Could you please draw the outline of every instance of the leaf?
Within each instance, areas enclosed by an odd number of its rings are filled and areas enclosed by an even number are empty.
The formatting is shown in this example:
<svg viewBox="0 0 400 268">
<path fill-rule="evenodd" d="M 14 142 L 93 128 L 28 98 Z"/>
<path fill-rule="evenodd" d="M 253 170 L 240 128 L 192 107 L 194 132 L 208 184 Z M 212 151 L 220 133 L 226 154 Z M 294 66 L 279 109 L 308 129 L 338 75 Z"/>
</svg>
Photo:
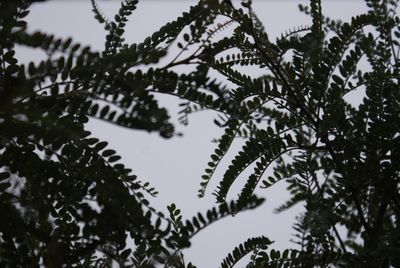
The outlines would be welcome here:
<svg viewBox="0 0 400 268">
<path fill-rule="evenodd" d="M 108 159 L 108 162 L 112 163 L 120 160 L 122 158 L 120 156 L 116 155 L 112 156 Z"/>
<path fill-rule="evenodd" d="M 227 268 L 234 267 L 236 263 L 240 260 L 246 255 L 256 249 L 259 248 L 263 247 L 264 248 L 268 246 L 272 243 L 268 238 L 264 237 L 256 237 L 254 238 L 250 238 L 243 243 L 241 244 L 237 247 L 230 253 L 228 255 L 222 262 L 220 266 L 220 268 Z"/>
<path fill-rule="evenodd" d="M 108 144 L 107 142 L 103 141 L 104 142 L 99 142 L 95 145 L 94 149 L 97 151 L 100 151 L 104 149 Z"/>
<path fill-rule="evenodd" d="M 102 153 L 103 158 L 104 157 L 108 157 L 113 155 L 116 154 L 116 151 L 110 149 L 106 149 L 108 150 L 104 150 Z"/>
</svg>

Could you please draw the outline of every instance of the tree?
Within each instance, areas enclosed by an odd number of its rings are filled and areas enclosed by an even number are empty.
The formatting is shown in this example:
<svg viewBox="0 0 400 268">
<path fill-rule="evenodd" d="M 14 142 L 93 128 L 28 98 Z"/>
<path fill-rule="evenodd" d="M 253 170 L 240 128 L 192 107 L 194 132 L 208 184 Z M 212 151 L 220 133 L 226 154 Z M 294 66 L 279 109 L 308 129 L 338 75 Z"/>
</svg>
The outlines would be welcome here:
<svg viewBox="0 0 400 268">
<path fill-rule="evenodd" d="M 259 206 L 263 200 L 254 195 L 255 187 L 267 188 L 285 179 L 292 198 L 276 210 L 282 211 L 301 203 L 305 209 L 294 225 L 298 246 L 281 252 L 270 248 L 271 241 L 265 237 L 250 238 L 236 248 L 221 262 L 221 267 L 233 267 L 242 257 L 252 252 L 249 267 L 400 267 L 399 194 L 399 83 L 400 20 L 397 14 L 397 1 L 365 1 L 370 12 L 353 18 L 349 24 L 323 17 L 321 1 L 311 0 L 309 7 L 300 6 L 300 10 L 312 17 L 312 25 L 290 31 L 274 42 L 270 40 L 249 1 L 242 1 L 242 8 L 236 8 L 228 2 L 202 1 L 174 21 L 166 25 L 139 44 L 126 44 L 123 37 L 126 20 L 136 7 L 137 0 L 123 1 L 120 10 L 113 20 L 106 18 L 93 0 L 94 17 L 104 25 L 107 32 L 104 52 L 96 52 L 69 39 L 63 40 L 48 34 L 27 32 L 23 19 L 30 8 L 26 1 L 0 2 L 1 68 L 0 86 L 1 172 L 0 178 L 1 218 L 10 220 L 0 222 L 0 261 L 4 266 L 17 267 L 45 265 L 49 267 L 74 266 L 109 266 L 112 259 L 122 266 L 153 267 L 157 262 L 169 267 L 186 267 L 180 250 L 189 246 L 193 235 L 218 219 Z M 187 124 L 187 116 L 194 110 L 207 109 L 218 112 L 215 124 L 226 130 L 219 139 L 201 181 L 199 197 L 204 196 L 207 186 L 235 138 L 243 138 L 244 145 L 228 166 L 215 193 L 219 206 L 186 221 L 174 204 L 168 206 L 169 218 L 152 208 L 143 193 L 156 195 L 155 189 L 137 179 L 128 168 L 118 162 L 119 156 L 84 128 L 89 116 L 128 128 L 159 132 L 165 138 L 173 137 L 174 129 L 166 109 L 159 106 L 155 93 L 174 95 L 184 100 L 181 121 Z M 13 49 L 16 44 L 44 50 L 49 57 L 38 64 L 20 65 Z M 227 196 L 233 183 L 247 169 L 253 170 L 237 200 L 228 204 Z M 169 64 L 160 67 L 159 62 L 174 43 L 182 50 Z M 239 67 L 253 64 L 266 71 L 263 76 L 252 78 Z M 354 107 L 346 98 L 347 93 L 365 90 L 361 105 Z M 174 66 L 189 64 L 196 66 L 188 75 L 174 72 Z M 233 28 L 233 34 L 215 41 L 214 35 L 228 26 Z M 218 81 L 210 75 L 209 70 L 216 70 L 230 82 Z M 271 176 L 265 177 L 266 171 L 272 171 Z M 127 246 L 128 233 L 132 243 Z"/>
<path fill-rule="evenodd" d="M 229 54 L 222 59 L 213 61 L 211 67 L 221 73 L 238 87 L 227 93 L 229 102 L 235 105 L 236 110 L 230 110 L 228 118 L 218 124 L 226 126 L 201 184 L 200 196 L 202 196 L 209 180 L 234 138 L 239 136 L 245 138 L 245 145 L 236 155 L 227 169 L 215 194 L 218 202 L 224 202 L 232 184 L 245 169 L 254 168 L 238 198 L 239 205 L 250 197 L 259 182 L 264 189 L 284 179 L 288 182 L 292 198 L 277 211 L 285 210 L 300 202 L 304 203 L 306 211 L 295 225 L 299 240 L 300 251 L 290 258 L 287 250 L 283 254 L 271 250 L 269 259 L 266 252 L 255 258 L 255 266 L 266 267 L 284 265 L 306 267 L 342 266 L 347 267 L 398 267 L 399 201 L 399 186 L 397 157 L 398 137 L 399 43 L 399 18 L 396 13 L 397 1 L 366 1 L 370 12 L 353 18 L 350 23 L 335 22 L 323 17 L 321 1 L 311 1 L 310 8 L 300 8 L 312 17 L 312 25 L 308 28 L 301 28 L 284 35 L 275 42 L 271 42 L 251 8 L 251 2 L 246 0 L 243 4 L 247 11 L 223 9 L 218 13 L 237 23 L 233 35 L 213 45 L 209 58 L 234 47 L 239 49 L 242 54 Z M 254 79 L 234 68 L 238 65 L 257 65 L 266 70 L 265 76 Z M 363 88 L 366 94 L 359 107 L 353 107 L 346 99 L 344 95 Z M 240 254 L 226 261 L 227 267 L 236 261 Z M 263 180 L 263 175 L 270 168 L 274 174 Z M 346 229 L 341 233 L 337 230 L 338 225 Z M 244 254 L 248 252 L 239 248 L 238 252 Z"/>
<path fill-rule="evenodd" d="M 153 267 L 157 262 L 172 265 L 180 261 L 178 247 L 189 244 L 186 238 L 181 238 L 176 232 L 180 227 L 179 211 L 170 207 L 173 221 L 151 207 L 145 195 L 157 195 L 156 190 L 147 183 L 139 181 L 132 171 L 119 162 L 121 157 L 103 141 L 98 140 L 85 127 L 89 116 L 128 128 L 159 132 L 162 137 L 169 138 L 175 133 L 166 110 L 160 107 L 152 92 L 156 91 L 169 92 L 177 86 L 178 76 L 166 69 L 150 69 L 145 73 L 139 70 L 131 71 L 135 67 L 154 64 L 165 55 L 167 48 L 185 26 L 191 23 L 199 16 L 204 20 L 206 11 L 199 5 L 173 23 L 167 25 L 140 44 L 125 45 L 122 38 L 123 30 L 127 18 L 136 7 L 137 1 L 124 1 L 114 21 L 104 20 L 93 1 L 94 11 L 97 19 L 104 24 L 108 32 L 104 52 L 96 52 L 69 39 L 64 40 L 49 34 L 27 32 L 23 18 L 29 13 L 29 2 L 22 1 L 0 2 L 1 39 L 0 96 L 1 104 L 0 119 L 1 139 L 0 174 L 1 212 L 0 235 L 0 264 L 5 267 L 63 267 L 110 266 L 113 260 L 122 266 Z M 17 44 L 45 51 L 49 57 L 37 64 L 31 63 L 25 66 L 19 62 L 14 48 Z M 236 211 L 234 203 L 230 203 L 208 212 L 207 221 L 214 221 Z M 262 199 L 253 198 L 246 206 L 250 209 L 261 205 Z M 197 78 L 187 77 L 183 86 L 188 86 Z M 195 216 L 194 228 L 199 230 L 198 220 Z"/>
</svg>

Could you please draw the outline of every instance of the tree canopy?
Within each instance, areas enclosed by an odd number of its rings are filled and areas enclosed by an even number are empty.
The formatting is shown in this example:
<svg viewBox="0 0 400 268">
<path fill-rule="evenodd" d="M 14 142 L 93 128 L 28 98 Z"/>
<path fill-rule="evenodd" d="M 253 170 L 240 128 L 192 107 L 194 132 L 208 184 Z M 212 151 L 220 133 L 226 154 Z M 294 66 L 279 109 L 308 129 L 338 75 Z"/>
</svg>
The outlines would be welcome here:
<svg viewBox="0 0 400 268">
<path fill-rule="evenodd" d="M 275 40 L 270 39 L 249 0 L 242 1 L 240 7 L 227 1 L 204 0 L 139 43 L 127 44 L 124 38 L 126 22 L 138 4 L 138 0 L 123 0 L 117 14 L 111 19 L 103 15 L 95 0 L 91 0 L 95 19 L 104 26 L 106 33 L 104 50 L 96 51 L 71 39 L 63 39 L 49 33 L 27 31 L 25 18 L 32 0 L 0 1 L 0 216 L 0 265 L 6 267 L 110 267 L 114 261 L 122 267 L 196 267 L 181 255 L 195 234 L 217 220 L 261 205 L 264 200 L 253 193 L 257 187 L 268 188 L 281 181 L 287 183 L 291 198 L 276 210 L 283 211 L 302 203 L 305 208 L 294 223 L 295 243 L 292 248 L 280 251 L 273 248 L 273 241 L 263 236 L 250 238 L 234 248 L 221 263 L 221 267 L 234 267 L 245 255 L 252 254 L 247 267 L 400 267 L 400 195 L 399 191 L 400 151 L 400 94 L 399 53 L 400 24 L 398 1 L 365 0 L 369 12 L 353 17 L 348 23 L 324 17 L 322 0 L 311 0 L 309 6 L 300 6 L 300 11 L 312 17 L 312 25 L 290 30 Z M 225 131 L 218 139 L 201 178 L 198 196 L 203 198 L 211 179 L 220 179 L 215 191 L 216 207 L 185 220 L 176 204 L 168 205 L 169 216 L 153 208 L 146 198 L 157 194 L 157 190 L 134 175 L 134 171 L 122 164 L 118 153 L 86 129 L 89 118 L 95 118 L 130 129 L 159 133 L 161 137 L 172 138 L 176 133 L 167 108 L 159 105 L 157 94 L 167 94 L 183 100 L 179 122 L 185 124 L 192 111 L 211 110 L 216 112 L 214 123 Z M 25 46 L 46 52 L 47 57 L 39 63 L 21 64 L 15 46 Z M 237 138 L 242 139 L 244 146 L 235 153 L 221 178 L 214 178 L 214 172 L 229 155 L 232 143 Z M 235 201 L 226 200 L 231 188 L 242 173 L 251 170 L 246 182 Z M 181 52 L 165 66 L 160 63 L 172 46 L 177 46 Z M 347 95 L 359 91 L 363 97 L 358 107 L 349 102 Z M 254 78 L 243 66 L 258 66 L 264 74 Z M 190 73 L 178 73 L 174 66 L 195 66 Z M 220 39 L 215 36 L 217 32 L 224 32 L 228 26 L 233 30 Z M 214 78 L 211 71 L 217 71 L 224 79 Z"/>
</svg>

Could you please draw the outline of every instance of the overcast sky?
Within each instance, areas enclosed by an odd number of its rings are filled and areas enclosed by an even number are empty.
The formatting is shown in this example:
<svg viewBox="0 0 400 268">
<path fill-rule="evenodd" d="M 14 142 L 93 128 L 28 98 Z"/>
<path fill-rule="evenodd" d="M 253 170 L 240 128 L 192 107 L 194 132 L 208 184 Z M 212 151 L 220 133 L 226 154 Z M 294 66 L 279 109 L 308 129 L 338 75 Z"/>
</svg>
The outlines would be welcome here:
<svg viewBox="0 0 400 268">
<path fill-rule="evenodd" d="M 196 198 L 200 179 L 215 145 L 210 141 L 220 136 L 221 132 L 213 123 L 214 114 L 209 111 L 191 115 L 188 127 L 178 127 L 185 137 L 168 140 L 162 139 L 157 135 L 115 127 L 108 124 L 92 120 L 89 127 L 97 137 L 109 142 L 112 148 L 117 150 L 123 158 L 123 162 L 141 178 L 150 182 L 160 193 L 158 197 L 151 200 L 158 209 L 166 212 L 166 206 L 174 202 L 182 211 L 185 217 L 189 217 L 200 211 L 205 211 L 215 204 L 211 194 L 218 182 L 218 177 L 222 174 L 223 168 L 219 169 L 214 179 L 210 184 L 206 197 L 202 199 Z M 281 214 L 272 214 L 273 209 L 283 203 L 288 196 L 283 183 L 266 190 L 256 190 L 259 195 L 267 198 L 267 202 L 259 209 L 229 218 L 212 225 L 198 234 L 193 240 L 192 247 L 184 252 L 186 262 L 191 261 L 200 268 L 218 267 L 223 258 L 237 245 L 251 236 L 265 235 L 276 242 L 271 246 L 280 249 L 295 246 L 289 241 L 293 232 L 291 227 L 295 216 L 302 208 L 297 208 Z M 73 37 L 75 41 L 89 45 L 94 49 L 103 49 L 105 33 L 103 27 L 94 20 L 89 0 L 78 1 L 52 1 L 34 5 L 28 18 L 29 31 L 39 30 L 52 33 L 60 37 Z M 139 42 L 163 25 L 189 8 L 197 1 L 142 0 L 127 25 L 126 41 L 131 42 Z M 255 10 L 265 24 L 270 37 L 276 36 L 290 27 L 310 24 L 310 19 L 299 12 L 297 7 L 298 1 L 283 1 L 253 0 Z M 352 15 L 361 13 L 366 9 L 362 0 L 346 1 L 334 1 L 326 0 L 323 7 L 325 14 L 336 18 L 349 19 Z M 107 15 L 112 15 L 119 9 L 119 1 L 100 1 L 99 5 Z M 19 56 L 23 61 L 38 60 L 43 55 L 25 50 L 19 50 Z M 163 96 L 161 102 L 171 109 L 171 115 L 175 118 L 177 99 Z M 236 184 L 231 197 L 235 196 L 247 178 L 243 177 L 241 181 Z"/>
</svg>

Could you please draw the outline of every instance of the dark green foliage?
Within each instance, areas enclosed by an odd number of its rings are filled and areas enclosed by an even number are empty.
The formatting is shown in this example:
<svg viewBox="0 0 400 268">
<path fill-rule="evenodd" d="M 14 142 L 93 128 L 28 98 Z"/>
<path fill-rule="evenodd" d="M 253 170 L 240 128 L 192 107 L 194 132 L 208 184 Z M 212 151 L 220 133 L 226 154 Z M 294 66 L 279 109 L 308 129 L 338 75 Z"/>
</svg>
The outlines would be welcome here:
<svg viewBox="0 0 400 268">
<path fill-rule="evenodd" d="M 28 13 L 29 1 L 0 1 L 0 219 L 0 243 L 0 267 L 62 267 L 110 266 L 112 261 L 131 267 L 195 267 L 190 263 L 186 265 L 181 250 L 190 246 L 191 238 L 213 222 L 241 211 L 258 207 L 264 201 L 254 196 L 257 186 L 268 188 L 284 180 L 292 197 L 276 210 L 283 211 L 299 204 L 305 207 L 294 226 L 295 248 L 281 251 L 266 249 L 272 242 L 266 237 L 251 238 L 237 247 L 222 262 L 221 267 L 232 267 L 247 254 L 252 253 L 248 267 L 400 267 L 399 191 L 400 155 L 400 86 L 399 57 L 400 20 L 396 1 L 365 1 L 370 12 L 355 17 L 349 22 L 341 22 L 324 17 L 322 0 L 311 0 L 309 7 L 300 6 L 300 10 L 312 17 L 312 25 L 288 31 L 275 41 L 270 40 L 250 1 L 242 1 L 242 8 L 234 8 L 229 1 L 204 0 L 138 44 L 125 44 L 124 27 L 139 1 L 125 0 L 112 20 L 105 17 L 94 0 L 92 4 L 95 18 L 106 30 L 105 49 L 99 52 L 68 39 L 60 39 L 48 33 L 28 33 L 23 19 Z M 224 158 L 230 157 L 233 141 L 241 137 L 243 145 L 225 169 L 215 193 L 219 207 L 185 221 L 176 205 L 169 206 L 169 219 L 150 206 L 144 194 L 156 195 L 157 191 L 147 183 L 139 181 L 130 169 L 119 163 L 121 158 L 107 143 L 96 138 L 84 128 L 91 117 L 124 127 L 158 133 L 166 139 L 175 135 L 167 110 L 159 105 L 156 94 L 168 94 L 182 99 L 179 121 L 188 125 L 188 116 L 195 111 L 210 110 L 217 112 L 215 124 L 224 129 L 201 180 L 198 197 L 204 196 L 211 179 Z M 49 56 L 39 63 L 20 64 L 15 49 L 16 44 L 42 50 Z M 246 171 L 251 171 L 236 201 L 226 202 L 233 185 Z M 175 44 L 180 51 L 173 60 L 161 67 L 160 61 Z M 251 77 L 241 67 L 250 65 L 259 67 L 266 72 L 261 77 Z M 189 65 L 194 68 L 186 74 L 176 73 L 174 66 Z M 352 93 L 363 97 L 358 108 L 347 99 Z M 217 71 L 225 80 L 214 79 L 210 71 Z M 226 36 L 218 39 L 216 33 L 227 32 Z"/>
<path fill-rule="evenodd" d="M 165 245 L 169 231 L 169 225 L 154 227 L 153 221 L 160 219 L 167 223 L 149 204 L 142 192 L 156 194 L 154 188 L 139 182 L 129 169 L 119 162 L 121 158 L 103 142 L 93 137 L 84 127 L 90 116 L 123 126 L 157 132 L 166 137 L 171 136 L 173 129 L 168 121 L 168 115 L 147 92 L 135 94 L 135 90 L 140 90 L 140 85 L 128 85 L 141 78 L 132 74 L 118 77 L 125 64 L 115 56 L 103 57 L 98 53 L 74 43 L 70 39 L 64 40 L 42 33 L 26 33 L 22 19 L 28 12 L 28 5 L 21 0 L 10 3 L 2 2 L 1 37 L 1 124 L 1 150 L 0 165 L 2 170 L 1 193 L 1 260 L 1 266 L 18 267 L 35 267 L 42 263 L 50 267 L 59 267 L 62 263 L 71 267 L 105 263 L 112 259 L 122 264 L 128 264 L 131 256 L 135 257 L 138 266 L 151 263 L 152 256 L 166 250 Z M 48 53 L 49 58 L 37 64 L 30 63 L 27 67 L 18 64 L 14 50 L 15 43 L 41 49 Z M 135 241 L 137 248 L 133 255 L 126 247 L 127 234 Z M 138 51 L 132 48 L 124 51 L 125 55 L 135 56 Z"/>
<path fill-rule="evenodd" d="M 247 240 L 242 244 L 241 244 L 232 251 L 232 253 L 229 253 L 227 257 L 223 260 L 220 267 L 223 268 L 228 268 L 232 267 L 243 257 L 249 253 L 254 250 L 260 250 L 258 249 L 264 250 L 272 243 L 268 238 L 264 237 L 257 237 L 255 238 L 251 238 Z"/>
<path fill-rule="evenodd" d="M 156 64 L 183 29 L 195 21 L 212 20 L 206 9 L 196 6 L 175 21 L 168 24 L 139 44 L 125 44 L 123 39 L 124 27 L 128 17 L 135 8 L 137 1 L 124 1 L 113 21 L 105 18 L 92 0 L 95 18 L 106 25 L 107 34 L 104 52 L 97 52 L 70 39 L 61 39 L 49 34 L 27 32 L 23 19 L 29 12 L 29 2 L 22 1 L 0 2 L 1 17 L 0 40 L 0 134 L 0 214 L 0 267 L 37 267 L 43 264 L 49 267 L 109 266 L 113 260 L 123 266 L 152 267 L 158 262 L 163 263 L 174 257 L 173 234 L 170 221 L 150 206 L 144 194 L 156 195 L 157 191 L 147 183 L 140 182 L 130 169 L 119 163 L 121 157 L 103 141 L 99 140 L 86 130 L 86 124 L 90 117 L 128 128 L 159 132 L 162 137 L 169 138 L 175 134 L 166 109 L 159 106 L 154 93 L 182 94 L 190 101 L 213 106 L 212 97 L 197 91 L 194 82 L 218 93 L 218 85 L 198 76 L 204 77 L 204 68 L 199 68 L 197 76 L 181 76 L 165 68 L 151 68 L 144 72 L 137 67 Z M 49 57 L 38 63 L 19 64 L 15 50 L 16 44 L 44 51 Z M 252 200 L 250 207 L 256 206 Z M 128 237 L 132 242 L 127 245 Z"/>
<path fill-rule="evenodd" d="M 310 1 L 310 7 L 301 7 L 312 19 L 312 26 L 292 30 L 274 42 L 270 41 L 251 7 L 251 1 L 243 1 L 244 10 L 220 7 L 217 12 L 219 16 L 233 20 L 234 36 L 215 42 L 215 47 L 224 41 L 224 46 L 213 55 L 215 59 L 211 66 L 234 85 L 225 99 L 227 109 L 223 122 L 216 121 L 217 125 L 225 127 L 225 133 L 217 142 L 217 147 L 202 178 L 199 196 L 203 196 L 207 186 L 222 158 L 229 156 L 229 150 L 234 139 L 240 137 L 244 139 L 244 145 L 236 154 L 221 179 L 215 194 L 218 202 L 224 202 L 233 184 L 243 172 L 253 169 L 237 200 L 239 204 L 252 196 L 257 185 L 261 182 L 261 188 L 267 188 L 282 180 L 287 181 L 291 199 L 277 210 L 286 210 L 299 203 L 304 204 L 305 212 L 295 226 L 297 241 L 301 248 L 295 262 L 284 261 L 279 255 L 274 267 L 382 267 L 399 266 L 399 244 L 392 239 L 399 236 L 399 194 L 398 165 L 395 152 L 398 145 L 399 107 L 399 35 L 400 19 L 398 15 L 397 1 L 366 1 L 370 11 L 366 14 L 353 17 L 350 23 L 336 22 L 323 17 L 321 1 Z M 244 56 L 247 64 L 259 66 L 266 70 L 265 76 L 251 78 L 240 69 Z M 359 107 L 353 107 L 345 96 L 355 91 L 361 96 L 364 88 L 366 93 Z M 231 48 L 236 48 L 235 57 L 219 58 L 218 53 L 230 53 Z M 270 267 L 266 256 L 260 267 Z M 271 175 L 264 179 L 264 173 L 270 171 Z M 345 231 L 337 232 L 340 225 Z M 360 234 L 361 242 L 355 239 Z"/>
</svg>

